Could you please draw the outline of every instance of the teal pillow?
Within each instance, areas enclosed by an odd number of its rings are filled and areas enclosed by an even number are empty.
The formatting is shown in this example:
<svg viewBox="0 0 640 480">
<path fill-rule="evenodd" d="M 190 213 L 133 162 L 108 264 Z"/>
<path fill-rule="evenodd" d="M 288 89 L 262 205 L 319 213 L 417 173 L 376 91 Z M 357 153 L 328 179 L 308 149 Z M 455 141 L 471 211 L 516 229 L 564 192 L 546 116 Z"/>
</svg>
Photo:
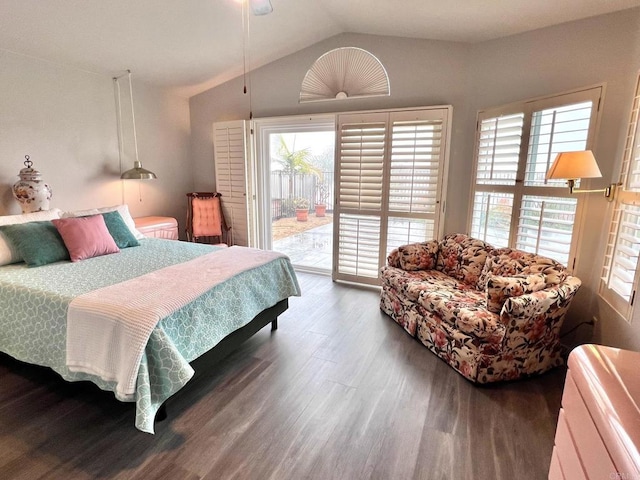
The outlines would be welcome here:
<svg viewBox="0 0 640 480">
<path fill-rule="evenodd" d="M 51 221 L 39 221 L 28 223 L 0 226 L 0 230 L 11 244 L 19 253 L 29 267 L 36 267 L 59 261 L 70 259 L 69 253 L 61 236 Z"/>
<path fill-rule="evenodd" d="M 130 247 L 139 246 L 140 244 L 131 231 L 118 211 L 114 211 L 108 212 L 102 214 L 103 217 L 108 230 L 110 234 L 113 238 L 116 244 L 120 249 Z"/>
</svg>

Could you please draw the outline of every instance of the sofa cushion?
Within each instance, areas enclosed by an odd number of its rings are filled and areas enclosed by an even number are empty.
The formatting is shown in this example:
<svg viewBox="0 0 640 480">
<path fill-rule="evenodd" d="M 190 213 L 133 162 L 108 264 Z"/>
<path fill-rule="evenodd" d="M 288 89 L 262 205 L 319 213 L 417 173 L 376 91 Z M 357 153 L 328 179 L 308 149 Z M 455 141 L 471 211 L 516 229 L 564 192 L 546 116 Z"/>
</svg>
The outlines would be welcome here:
<svg viewBox="0 0 640 480">
<path fill-rule="evenodd" d="M 391 251 L 387 258 L 387 265 L 391 267 L 400 268 L 399 249 L 397 248 Z"/>
<path fill-rule="evenodd" d="M 558 262 L 546 257 L 531 253 L 509 248 L 500 248 L 492 251 L 484 266 L 478 282 L 478 287 L 481 291 L 485 289 L 489 275 L 506 276 L 527 275 L 541 273 L 545 275 L 546 285 L 548 287 L 560 284 L 567 278 L 566 268 Z"/>
<path fill-rule="evenodd" d="M 405 291 L 406 296 L 414 301 L 418 300 L 423 292 L 443 291 L 452 294 L 455 292 L 465 292 L 471 289 L 471 287 L 443 273 L 436 270 L 431 270 L 418 281 L 407 284 Z"/>
<path fill-rule="evenodd" d="M 400 268 L 407 271 L 424 270 L 431 270 L 436 268 L 437 257 L 439 248 L 438 241 L 428 241 L 430 242 L 415 243 L 398 247 L 399 263 Z"/>
<path fill-rule="evenodd" d="M 500 313 L 506 300 L 511 297 L 515 297 L 541 290 L 546 287 L 546 280 L 544 274 L 519 275 L 515 276 L 499 276 L 490 274 L 487 279 L 486 294 L 486 306 L 489 311 L 495 313 Z"/>
<path fill-rule="evenodd" d="M 423 290 L 429 291 L 438 289 L 453 290 L 470 287 L 464 285 L 459 281 L 443 273 L 436 270 L 428 270 L 406 271 L 400 268 L 388 267 L 381 268 L 381 277 L 383 284 L 389 285 L 412 301 L 416 301 Z"/>
<path fill-rule="evenodd" d="M 429 312 L 437 315 L 444 321 L 462 332 L 491 343 L 501 343 L 506 330 L 504 325 L 499 321 L 499 316 L 487 310 L 485 306 L 485 294 L 467 286 L 467 288 L 460 290 L 447 290 L 443 289 L 430 291 L 424 290 L 420 293 L 419 304 Z"/>
<path fill-rule="evenodd" d="M 440 243 L 437 260 L 437 269 L 442 272 L 467 284 L 477 287 L 478 280 L 483 270 L 488 254 L 494 247 L 481 240 L 475 239 L 463 234 L 446 235 Z"/>
</svg>

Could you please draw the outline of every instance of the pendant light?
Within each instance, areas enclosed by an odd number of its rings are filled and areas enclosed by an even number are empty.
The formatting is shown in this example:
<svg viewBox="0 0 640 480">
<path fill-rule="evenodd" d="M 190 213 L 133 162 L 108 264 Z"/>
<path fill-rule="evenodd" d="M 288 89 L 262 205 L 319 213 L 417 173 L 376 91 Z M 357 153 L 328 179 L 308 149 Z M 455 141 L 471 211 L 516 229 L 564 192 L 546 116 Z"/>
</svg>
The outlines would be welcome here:
<svg viewBox="0 0 640 480">
<path fill-rule="evenodd" d="M 135 159 L 133 168 L 121 173 L 121 179 L 134 180 L 153 179 L 157 178 L 156 174 L 149 170 L 143 168 L 139 159 L 136 128 L 132 85 L 131 70 L 127 70 L 128 83 L 129 89 L 131 108 L 133 134 L 135 157 Z M 122 159 L 122 135 L 121 131 L 122 127 L 122 111 L 120 107 L 120 90 L 118 81 L 120 77 L 114 77 L 113 79 L 116 85 L 117 98 L 118 104 L 118 114 L 120 154 Z"/>
</svg>

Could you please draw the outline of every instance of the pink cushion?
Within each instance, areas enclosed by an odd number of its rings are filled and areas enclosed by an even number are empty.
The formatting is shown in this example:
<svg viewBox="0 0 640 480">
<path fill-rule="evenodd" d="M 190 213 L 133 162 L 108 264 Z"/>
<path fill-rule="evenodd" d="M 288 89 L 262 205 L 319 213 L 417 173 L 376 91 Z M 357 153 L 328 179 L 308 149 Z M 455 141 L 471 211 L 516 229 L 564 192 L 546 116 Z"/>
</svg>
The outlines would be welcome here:
<svg viewBox="0 0 640 480">
<path fill-rule="evenodd" d="M 84 217 L 56 219 L 52 221 L 60 234 L 70 255 L 71 261 L 75 262 L 86 259 L 107 254 L 116 253 L 120 251 L 108 230 L 101 214 Z"/>
<path fill-rule="evenodd" d="M 192 223 L 193 234 L 195 237 L 206 236 L 222 236 L 222 222 L 220 214 L 220 201 L 218 197 L 208 198 L 209 197 L 201 198 L 195 197 L 192 201 L 193 216 Z"/>
</svg>

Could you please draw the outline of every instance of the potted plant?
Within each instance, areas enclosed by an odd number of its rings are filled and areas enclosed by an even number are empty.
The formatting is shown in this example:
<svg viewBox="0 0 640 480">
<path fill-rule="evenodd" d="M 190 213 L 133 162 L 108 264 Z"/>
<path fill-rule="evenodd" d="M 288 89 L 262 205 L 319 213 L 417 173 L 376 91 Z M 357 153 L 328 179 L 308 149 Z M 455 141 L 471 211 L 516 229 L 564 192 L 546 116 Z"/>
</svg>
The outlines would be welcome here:
<svg viewBox="0 0 640 480">
<path fill-rule="evenodd" d="M 308 221 L 309 203 L 308 199 L 299 197 L 293 200 L 294 204 L 296 213 L 296 217 L 297 221 L 305 222 Z"/>
<path fill-rule="evenodd" d="M 325 217 L 326 213 L 326 203 L 328 196 L 328 190 L 327 185 L 320 181 L 316 185 L 316 195 L 318 200 L 315 206 L 315 211 L 316 217 Z"/>
</svg>

